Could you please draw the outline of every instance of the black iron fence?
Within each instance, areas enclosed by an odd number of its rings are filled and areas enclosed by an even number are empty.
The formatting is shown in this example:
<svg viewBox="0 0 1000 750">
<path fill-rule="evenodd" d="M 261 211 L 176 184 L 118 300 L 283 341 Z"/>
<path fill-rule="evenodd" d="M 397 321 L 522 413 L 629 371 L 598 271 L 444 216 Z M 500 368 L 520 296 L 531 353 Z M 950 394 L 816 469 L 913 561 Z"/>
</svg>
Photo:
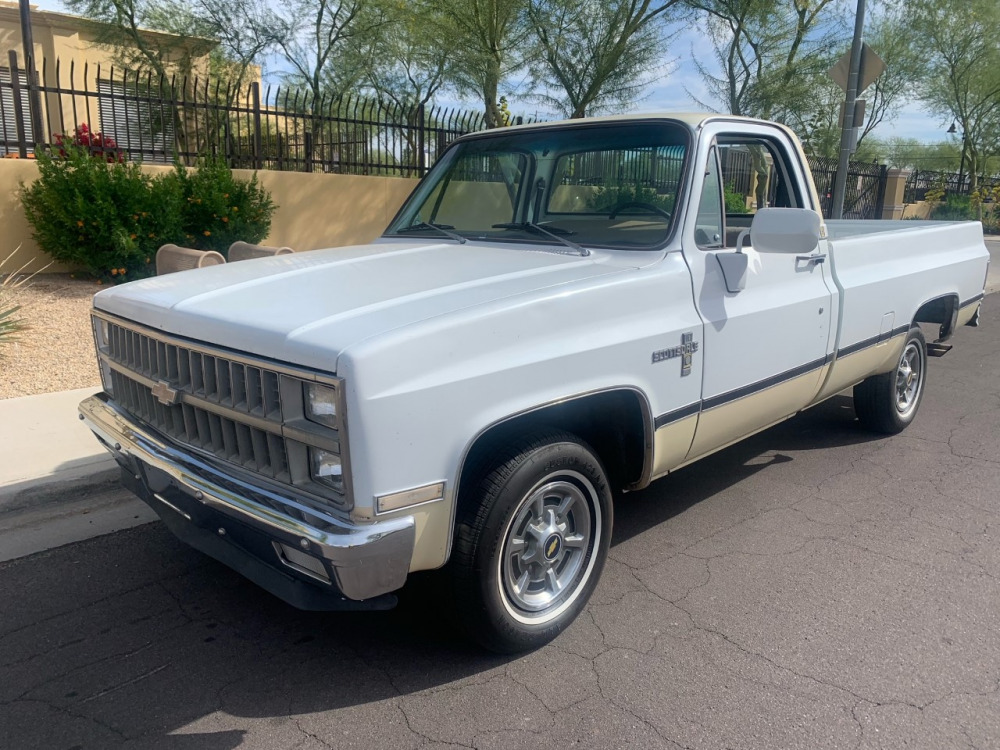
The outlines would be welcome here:
<svg viewBox="0 0 1000 750">
<path fill-rule="evenodd" d="M 942 190 L 949 195 L 969 195 L 971 191 L 971 179 L 968 174 L 928 170 L 912 170 L 907 179 L 904 200 L 907 204 L 924 200 L 927 192 L 931 190 Z M 995 189 L 1000 188 L 1000 175 L 990 177 L 980 177 L 978 181 L 978 190 L 985 199 L 990 200 Z"/>
<path fill-rule="evenodd" d="M 251 83 L 241 87 L 218 80 L 177 77 L 160 77 L 98 66 L 50 65 L 44 60 L 37 71 L 30 61 L 23 67 L 14 51 L 8 52 L 7 65 L 0 68 L 0 156 L 16 155 L 24 158 L 74 139 L 91 149 L 122 154 L 123 158 L 151 163 L 194 163 L 200 155 L 221 155 L 232 167 L 408 176 L 421 176 L 456 136 L 485 127 L 481 113 L 436 107 L 398 106 L 360 97 L 315 96 L 302 90 Z"/>
<path fill-rule="evenodd" d="M 878 164 L 861 162 L 849 162 L 843 211 L 842 217 L 846 219 L 880 219 L 885 201 L 885 194 L 887 183 L 887 166 Z M 834 183 L 838 165 L 837 160 L 819 157 L 809 158 L 809 164 L 820 200 L 824 217 L 829 218 L 831 213 Z"/>
</svg>

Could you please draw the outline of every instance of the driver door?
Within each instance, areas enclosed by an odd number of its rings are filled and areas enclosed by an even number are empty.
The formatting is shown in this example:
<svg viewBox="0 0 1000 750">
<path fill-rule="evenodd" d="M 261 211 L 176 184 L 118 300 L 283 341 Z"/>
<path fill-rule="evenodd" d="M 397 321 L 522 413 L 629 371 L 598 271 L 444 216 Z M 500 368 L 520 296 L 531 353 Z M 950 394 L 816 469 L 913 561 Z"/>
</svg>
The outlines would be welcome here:
<svg viewBox="0 0 1000 750">
<path fill-rule="evenodd" d="M 826 265 L 814 250 L 816 260 L 804 261 L 795 255 L 754 252 L 748 240 L 744 247 L 749 259 L 745 289 L 729 292 L 717 256 L 734 252 L 739 233 L 750 224 L 757 204 L 816 208 L 807 189 L 798 153 L 781 130 L 764 126 L 741 126 L 739 133 L 730 133 L 720 124 L 706 128 L 694 187 L 698 210 L 689 212 L 684 241 L 684 254 L 693 277 L 696 305 L 705 324 L 702 411 L 687 460 L 712 451 L 783 419 L 808 405 L 817 394 L 825 376 L 831 354 L 832 294 L 828 282 Z M 724 163 L 744 165 L 744 173 L 724 172 Z"/>
</svg>

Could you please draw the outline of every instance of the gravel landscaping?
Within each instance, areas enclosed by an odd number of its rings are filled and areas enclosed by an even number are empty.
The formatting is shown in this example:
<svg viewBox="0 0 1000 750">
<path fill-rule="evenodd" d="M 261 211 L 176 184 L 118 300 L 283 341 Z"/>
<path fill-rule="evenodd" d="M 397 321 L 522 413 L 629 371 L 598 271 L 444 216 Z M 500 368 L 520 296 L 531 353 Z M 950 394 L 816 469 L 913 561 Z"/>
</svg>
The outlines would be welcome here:
<svg viewBox="0 0 1000 750">
<path fill-rule="evenodd" d="M 89 318 L 92 296 L 102 288 L 95 281 L 76 279 L 67 274 L 38 275 L 10 295 L 22 307 L 18 314 L 32 327 L 20 335 L 18 340 L 0 348 L 0 399 L 12 398 L 100 385 Z"/>
</svg>

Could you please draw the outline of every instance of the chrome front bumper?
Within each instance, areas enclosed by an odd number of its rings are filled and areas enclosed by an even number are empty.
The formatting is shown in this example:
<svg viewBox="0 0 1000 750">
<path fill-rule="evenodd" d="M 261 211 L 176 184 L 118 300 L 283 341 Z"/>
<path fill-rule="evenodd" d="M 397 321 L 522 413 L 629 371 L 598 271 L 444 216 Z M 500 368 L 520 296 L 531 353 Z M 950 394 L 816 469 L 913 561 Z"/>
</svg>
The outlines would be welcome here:
<svg viewBox="0 0 1000 750">
<path fill-rule="evenodd" d="M 83 400 L 79 407 L 81 417 L 124 470 L 125 484 L 148 503 L 182 540 L 229 565 L 292 605 L 310 609 L 339 609 L 335 599 L 368 600 L 401 588 L 406 580 L 415 541 L 415 520 L 409 516 L 358 526 L 318 509 L 316 502 L 295 494 L 295 488 L 260 481 L 235 470 L 223 469 L 193 453 L 179 449 L 116 406 L 102 393 Z M 333 596 L 328 605 L 316 604 L 315 594 Z"/>
</svg>

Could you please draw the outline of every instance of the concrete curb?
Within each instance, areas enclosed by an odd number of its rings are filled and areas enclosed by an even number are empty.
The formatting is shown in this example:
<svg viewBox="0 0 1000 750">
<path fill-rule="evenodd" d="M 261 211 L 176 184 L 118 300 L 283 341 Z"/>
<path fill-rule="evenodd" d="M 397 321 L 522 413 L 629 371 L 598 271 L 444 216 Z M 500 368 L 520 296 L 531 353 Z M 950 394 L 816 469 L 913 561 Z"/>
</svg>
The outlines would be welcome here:
<svg viewBox="0 0 1000 750">
<path fill-rule="evenodd" d="M 52 503 L 64 502 L 71 493 L 73 500 L 84 499 L 96 494 L 105 493 L 120 487 L 119 479 L 120 471 L 117 467 L 107 468 L 102 462 L 99 469 L 56 474 L 27 481 L 22 483 L 0 487 L 0 515 L 35 510 Z"/>
</svg>

